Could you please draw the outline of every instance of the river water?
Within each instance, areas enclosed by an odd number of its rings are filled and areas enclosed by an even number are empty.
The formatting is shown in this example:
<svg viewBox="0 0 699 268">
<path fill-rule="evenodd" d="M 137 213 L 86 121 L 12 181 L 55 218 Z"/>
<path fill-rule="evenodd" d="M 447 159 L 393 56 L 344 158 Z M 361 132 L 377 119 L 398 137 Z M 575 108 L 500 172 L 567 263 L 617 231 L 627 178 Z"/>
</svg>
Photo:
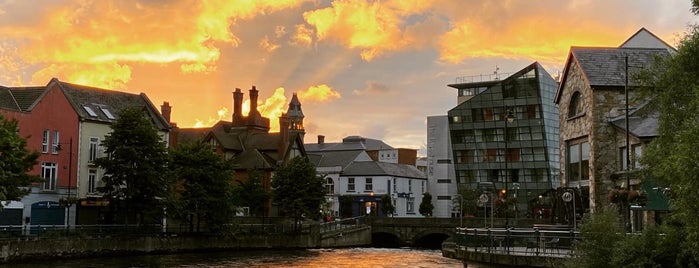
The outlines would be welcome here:
<svg viewBox="0 0 699 268">
<path fill-rule="evenodd" d="M 147 267 L 208 267 L 231 268 L 236 267 L 309 268 L 336 267 L 340 268 L 385 267 L 421 267 L 426 268 L 465 267 L 460 261 L 442 257 L 440 250 L 424 250 L 404 248 L 397 249 L 377 248 L 344 248 L 342 249 L 281 250 L 232 251 L 205 253 L 196 253 L 155 255 L 108 257 L 62 260 L 48 261 L 8 265 L 0 265 L 0 267 L 25 268 L 50 267 L 55 268 L 93 267 L 98 268 Z"/>
</svg>

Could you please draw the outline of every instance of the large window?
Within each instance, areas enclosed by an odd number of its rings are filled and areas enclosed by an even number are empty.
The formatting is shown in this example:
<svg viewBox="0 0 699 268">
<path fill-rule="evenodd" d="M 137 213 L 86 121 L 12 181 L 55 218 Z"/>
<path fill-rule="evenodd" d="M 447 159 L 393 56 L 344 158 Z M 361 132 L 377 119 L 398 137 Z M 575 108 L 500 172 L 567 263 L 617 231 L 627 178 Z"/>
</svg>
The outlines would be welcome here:
<svg viewBox="0 0 699 268">
<path fill-rule="evenodd" d="M 365 192 L 372 192 L 373 190 L 373 179 L 371 178 L 366 178 L 365 181 Z"/>
<path fill-rule="evenodd" d="M 631 145 L 632 153 L 630 156 L 631 158 L 631 162 L 630 160 L 631 165 L 630 169 L 635 169 L 640 168 L 640 158 L 642 154 L 642 146 L 639 144 Z M 628 156 L 627 152 L 626 147 L 621 147 L 620 150 L 620 169 L 623 170 L 627 170 L 627 157 Z"/>
<path fill-rule="evenodd" d="M 98 154 L 99 138 L 93 137 L 90 138 L 89 151 L 89 157 L 88 162 L 92 163 L 93 162 L 98 158 Z"/>
<path fill-rule="evenodd" d="M 97 192 L 97 170 L 95 169 L 89 169 L 88 172 L 88 193 L 93 193 Z"/>
<path fill-rule="evenodd" d="M 42 190 L 49 191 L 54 191 L 56 190 L 57 178 L 57 167 L 56 163 L 48 162 L 42 162 L 42 178 L 44 179 L 44 183 L 42 189 Z"/>
<path fill-rule="evenodd" d="M 567 157 L 568 163 L 567 174 L 568 180 L 572 182 L 574 181 L 589 180 L 589 157 L 590 151 L 589 144 L 586 138 L 584 139 L 576 140 L 568 142 L 567 151 Z"/>
<path fill-rule="evenodd" d="M 355 178 L 348 178 L 348 182 L 347 189 L 348 192 L 354 192 L 355 190 Z"/>
<path fill-rule="evenodd" d="M 406 213 L 410 214 L 414 213 L 414 206 L 415 198 L 413 197 L 408 197 L 406 202 Z"/>
</svg>

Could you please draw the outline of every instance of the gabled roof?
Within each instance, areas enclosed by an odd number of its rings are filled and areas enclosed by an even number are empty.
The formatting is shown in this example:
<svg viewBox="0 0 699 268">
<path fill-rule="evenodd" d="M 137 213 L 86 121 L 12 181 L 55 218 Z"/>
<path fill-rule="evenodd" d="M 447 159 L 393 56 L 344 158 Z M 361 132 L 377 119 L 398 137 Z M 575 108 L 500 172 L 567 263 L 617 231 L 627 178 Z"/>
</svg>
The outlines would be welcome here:
<svg viewBox="0 0 699 268">
<path fill-rule="evenodd" d="M 342 142 L 338 143 L 311 143 L 305 144 L 306 150 L 307 152 L 330 151 L 356 150 L 360 150 L 369 151 L 375 150 L 394 149 L 394 148 L 380 140 L 372 139 L 359 136 L 349 136 L 344 138 Z"/>
<path fill-rule="evenodd" d="M 125 108 L 141 108 L 149 115 L 151 123 L 158 129 L 169 129 L 170 125 L 162 116 L 144 93 L 136 94 L 110 90 L 64 82 L 57 79 L 53 78 L 46 87 L 50 88 L 52 84 L 56 84 L 61 89 L 71 105 L 81 119 L 100 122 L 110 123 L 118 119 L 118 113 Z"/>
<path fill-rule="evenodd" d="M 626 85 L 627 57 L 628 59 L 629 86 L 634 86 L 639 84 L 632 78 L 632 74 L 640 68 L 649 68 L 655 61 L 658 57 L 666 57 L 670 55 L 667 49 L 657 48 L 621 48 L 599 47 L 571 47 L 564 69 L 562 79 L 555 97 L 555 102 L 558 103 L 560 98 L 561 92 L 568 78 L 571 65 L 575 64 L 580 67 L 586 82 L 592 87 L 622 87 Z"/>
<path fill-rule="evenodd" d="M 341 176 L 393 176 L 405 178 L 426 179 L 426 175 L 414 166 L 402 164 L 390 163 L 374 161 L 364 161 L 360 162 L 354 162 L 344 169 Z"/>
<path fill-rule="evenodd" d="M 643 27 L 636 32 L 619 46 L 621 49 L 622 47 L 629 48 L 661 48 L 666 49 L 671 52 L 676 52 L 676 49 L 660 38 L 645 28 Z"/>
<path fill-rule="evenodd" d="M 37 101 L 42 96 L 46 89 L 46 87 L 14 87 L 10 88 L 6 87 L 0 87 L 0 108 L 19 111 L 26 112 L 30 111 L 33 106 Z"/>
</svg>

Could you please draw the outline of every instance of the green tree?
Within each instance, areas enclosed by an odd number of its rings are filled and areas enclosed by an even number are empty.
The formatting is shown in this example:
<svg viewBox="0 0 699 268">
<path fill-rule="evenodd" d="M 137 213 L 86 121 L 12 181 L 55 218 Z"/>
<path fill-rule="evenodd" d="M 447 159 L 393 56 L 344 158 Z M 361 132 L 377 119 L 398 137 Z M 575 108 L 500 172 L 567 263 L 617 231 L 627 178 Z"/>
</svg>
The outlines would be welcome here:
<svg viewBox="0 0 699 268">
<path fill-rule="evenodd" d="M 354 215 L 353 206 L 354 202 L 352 197 L 347 195 L 343 195 L 339 197 L 339 199 L 340 205 L 339 203 L 340 214 L 342 218 L 350 218 Z"/>
<path fill-rule="evenodd" d="M 262 177 L 259 171 L 252 170 L 247 173 L 251 175 L 246 181 L 236 180 L 238 184 L 235 188 L 234 191 L 236 199 L 236 204 L 238 204 L 242 207 L 248 207 L 252 216 L 265 216 L 266 214 L 265 208 L 266 208 L 271 195 L 264 187 L 262 181 Z"/>
<path fill-rule="evenodd" d="M 275 173 L 272 179 L 273 199 L 276 205 L 278 205 L 280 210 L 285 216 L 294 218 L 296 223 L 304 217 L 311 219 L 318 219 L 320 216 L 320 208 L 324 201 L 324 181 L 321 176 L 317 176 L 315 166 L 309 162 L 306 158 L 298 156 L 294 158 L 284 165 L 276 169 Z"/>
<path fill-rule="evenodd" d="M 190 230 L 199 232 L 202 221 L 210 231 L 220 231 L 225 224 L 230 223 L 235 214 L 235 208 L 233 202 L 233 165 L 230 160 L 226 160 L 212 151 L 210 145 L 200 141 L 191 143 L 184 143 L 171 150 L 171 161 L 170 166 L 177 181 L 177 187 L 172 187 L 173 193 L 170 204 L 173 209 L 168 210 L 172 215 L 189 223 Z"/>
<path fill-rule="evenodd" d="M 612 259 L 615 248 L 622 244 L 625 237 L 625 231 L 617 213 L 610 209 L 604 209 L 598 213 L 586 217 L 580 227 L 580 243 L 575 246 L 575 256 L 565 261 L 565 267 L 571 267 L 591 268 L 600 267 L 609 267 Z"/>
<path fill-rule="evenodd" d="M 421 214 L 426 217 L 431 217 L 433 213 L 434 206 L 432 203 L 432 197 L 430 193 L 426 191 L 423 195 L 422 200 L 420 204 L 419 209 L 420 214 Z"/>
<path fill-rule="evenodd" d="M 166 145 L 141 109 L 128 108 L 121 111 L 117 120 L 110 127 L 113 131 L 106 136 L 102 144 L 108 157 L 96 159 L 95 164 L 106 170 L 102 180 L 105 184 L 98 189 L 104 193 L 105 197 L 110 198 L 112 207 L 125 223 L 129 224 L 129 215 L 133 213 L 138 224 L 156 222 L 162 214 L 164 204 L 161 200 L 167 196 L 168 189 L 171 185 L 168 174 L 168 157 Z"/>
<path fill-rule="evenodd" d="M 699 265 L 699 223 L 696 219 L 696 215 L 699 210 L 699 196 L 696 192 L 699 186 L 699 156 L 696 152 L 699 147 L 699 118 L 695 115 L 699 114 L 699 25 L 691 27 L 679 43 L 677 53 L 672 56 L 658 61 L 651 69 L 641 74 L 650 95 L 654 97 L 653 102 L 659 112 L 659 136 L 652 141 L 644 152 L 642 161 L 652 176 L 659 178 L 662 184 L 670 188 L 669 195 L 673 218 L 677 224 L 686 230 L 686 237 L 677 248 L 681 251 L 683 255 L 694 256 L 694 265 Z M 699 4 L 693 0 L 695 13 Z"/>
<path fill-rule="evenodd" d="M 382 213 L 387 216 L 391 215 L 395 213 L 395 208 L 393 204 L 391 196 L 389 194 L 385 194 L 381 196 L 380 203 Z"/>
<path fill-rule="evenodd" d="M 19 188 L 29 186 L 33 183 L 42 181 L 38 176 L 28 175 L 27 172 L 31 170 L 36 163 L 39 156 L 39 152 L 29 152 L 26 148 L 27 143 L 25 138 L 21 138 L 18 134 L 19 133 L 18 122 L 16 119 L 6 120 L 4 116 L 0 113 L 0 201 L 13 200 L 19 200 L 24 196 L 29 193 L 29 189 Z M 2 210 L 2 206 L 0 206 L 0 211 Z"/>
</svg>

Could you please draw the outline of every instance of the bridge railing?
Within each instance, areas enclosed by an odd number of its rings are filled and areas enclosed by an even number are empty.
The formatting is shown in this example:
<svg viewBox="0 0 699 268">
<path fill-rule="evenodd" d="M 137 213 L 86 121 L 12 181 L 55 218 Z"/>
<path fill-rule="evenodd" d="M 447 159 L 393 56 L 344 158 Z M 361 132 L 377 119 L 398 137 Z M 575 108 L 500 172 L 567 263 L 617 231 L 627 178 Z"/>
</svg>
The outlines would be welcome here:
<svg viewBox="0 0 699 268">
<path fill-rule="evenodd" d="M 348 218 L 344 219 L 331 221 L 329 222 L 321 223 L 320 228 L 320 233 L 328 232 L 345 229 L 349 228 L 353 228 L 358 226 L 362 226 L 367 224 L 367 216 L 360 216 L 358 217 Z"/>
<path fill-rule="evenodd" d="M 535 228 L 531 229 L 499 228 L 458 228 L 454 237 L 456 245 L 463 249 L 471 251 L 513 255 L 553 256 L 562 257 L 566 257 L 573 254 L 574 245 L 579 242 L 579 232 L 572 230 L 551 230 Z"/>
</svg>

